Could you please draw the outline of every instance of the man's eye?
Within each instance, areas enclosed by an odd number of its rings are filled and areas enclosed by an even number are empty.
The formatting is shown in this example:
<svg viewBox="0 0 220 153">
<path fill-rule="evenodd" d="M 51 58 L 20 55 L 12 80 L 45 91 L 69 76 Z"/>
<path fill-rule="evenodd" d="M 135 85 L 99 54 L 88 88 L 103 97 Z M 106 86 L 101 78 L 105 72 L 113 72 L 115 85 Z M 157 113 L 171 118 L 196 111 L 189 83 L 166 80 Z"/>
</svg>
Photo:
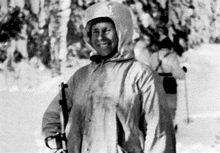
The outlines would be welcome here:
<svg viewBox="0 0 220 153">
<path fill-rule="evenodd" d="M 108 33 L 112 30 L 109 29 L 107 29 L 103 32 L 107 34 Z"/>
<path fill-rule="evenodd" d="M 94 35 L 98 35 L 98 30 L 97 32 L 96 30 L 92 32 Z"/>
</svg>

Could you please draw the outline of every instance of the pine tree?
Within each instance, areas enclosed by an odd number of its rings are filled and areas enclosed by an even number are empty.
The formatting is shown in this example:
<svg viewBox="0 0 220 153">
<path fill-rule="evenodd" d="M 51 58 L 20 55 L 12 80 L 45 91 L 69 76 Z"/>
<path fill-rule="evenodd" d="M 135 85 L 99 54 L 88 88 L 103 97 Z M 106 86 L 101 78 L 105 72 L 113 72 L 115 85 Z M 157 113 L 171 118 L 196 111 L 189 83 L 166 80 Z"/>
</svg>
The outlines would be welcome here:
<svg viewBox="0 0 220 153">
<path fill-rule="evenodd" d="M 8 14 L 5 15 L 0 22 L 0 42 L 6 42 L 10 40 L 11 39 L 18 39 L 20 37 L 19 33 L 20 35 L 24 22 L 25 24 L 25 17 L 23 13 L 22 12 L 19 7 L 14 7 L 16 8 L 11 8 L 11 10 L 9 10 Z"/>
</svg>

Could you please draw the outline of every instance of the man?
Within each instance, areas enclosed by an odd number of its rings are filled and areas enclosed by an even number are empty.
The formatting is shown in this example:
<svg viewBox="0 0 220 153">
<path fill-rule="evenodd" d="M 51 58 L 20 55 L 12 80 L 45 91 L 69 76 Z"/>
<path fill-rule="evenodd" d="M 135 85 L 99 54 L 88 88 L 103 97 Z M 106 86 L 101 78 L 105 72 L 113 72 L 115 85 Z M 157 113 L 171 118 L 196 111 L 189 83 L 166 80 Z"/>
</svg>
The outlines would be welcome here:
<svg viewBox="0 0 220 153">
<path fill-rule="evenodd" d="M 67 82 L 68 86 L 66 93 L 68 113 L 69 114 L 66 129 L 68 151 L 72 153 L 120 153 L 124 152 L 133 153 L 175 153 L 175 137 L 171 119 L 167 109 L 165 106 L 166 102 L 162 88 L 157 81 L 158 77 L 148 66 L 135 60 L 133 55 L 132 40 L 132 21 L 130 11 L 125 5 L 114 2 L 102 2 L 93 5 L 86 10 L 84 24 L 86 32 L 86 41 L 92 47 L 94 52 L 91 58 L 91 63 L 88 65 L 79 69 Z M 45 112 L 43 119 L 43 125 L 42 129 L 45 137 L 55 134 L 60 131 L 60 126 L 59 93 L 54 99 Z"/>
</svg>

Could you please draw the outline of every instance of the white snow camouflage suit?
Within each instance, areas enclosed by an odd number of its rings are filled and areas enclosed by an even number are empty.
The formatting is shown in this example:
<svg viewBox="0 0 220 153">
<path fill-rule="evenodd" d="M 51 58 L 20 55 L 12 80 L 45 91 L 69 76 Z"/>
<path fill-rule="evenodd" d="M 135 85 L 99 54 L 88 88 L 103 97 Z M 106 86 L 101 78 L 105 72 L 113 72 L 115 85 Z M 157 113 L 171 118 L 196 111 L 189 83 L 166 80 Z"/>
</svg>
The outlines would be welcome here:
<svg viewBox="0 0 220 153">
<path fill-rule="evenodd" d="M 84 23 L 87 33 L 90 29 L 90 21 L 96 18 L 105 17 L 112 19 L 115 25 L 119 41 L 118 44 L 118 51 L 115 56 L 107 60 L 103 59 L 97 55 L 99 61 L 94 61 L 76 71 L 72 77 L 67 82 L 68 86 L 66 92 L 69 117 L 66 129 L 66 133 L 68 141 L 68 149 L 69 153 L 156 153 L 175 153 L 175 137 L 171 118 L 167 107 L 166 100 L 162 86 L 158 81 L 159 80 L 157 74 L 151 70 L 148 66 L 134 59 L 133 53 L 131 45 L 132 39 L 132 21 L 129 9 L 124 5 L 114 2 L 102 2 L 92 5 L 85 13 L 85 19 Z M 53 100 L 44 114 L 43 118 L 42 129 L 45 137 L 52 135 L 60 131 L 60 122 L 59 93 Z M 90 39 L 87 37 L 87 43 L 91 45 Z"/>
</svg>

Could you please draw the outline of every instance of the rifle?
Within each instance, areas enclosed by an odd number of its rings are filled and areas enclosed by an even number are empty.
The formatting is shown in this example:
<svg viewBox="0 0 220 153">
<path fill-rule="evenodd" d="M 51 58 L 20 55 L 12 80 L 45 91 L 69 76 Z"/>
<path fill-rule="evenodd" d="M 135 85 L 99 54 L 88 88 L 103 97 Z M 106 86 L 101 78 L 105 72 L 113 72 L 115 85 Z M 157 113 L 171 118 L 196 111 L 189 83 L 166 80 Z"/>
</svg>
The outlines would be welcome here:
<svg viewBox="0 0 220 153">
<path fill-rule="evenodd" d="M 56 152 L 59 151 L 59 153 L 68 153 L 67 146 L 67 140 L 65 132 L 65 128 L 67 124 L 68 118 L 68 112 L 66 99 L 65 88 L 69 87 L 68 86 L 66 83 L 65 85 L 62 81 L 61 86 L 61 99 L 59 100 L 60 110 L 61 108 L 60 114 L 61 130 L 60 132 L 52 136 L 45 138 L 45 143 L 48 148 L 52 149 L 56 149 L 58 151 L 54 151 Z M 55 139 L 57 147 L 55 148 L 54 148 L 49 145 L 49 141 Z"/>
</svg>

